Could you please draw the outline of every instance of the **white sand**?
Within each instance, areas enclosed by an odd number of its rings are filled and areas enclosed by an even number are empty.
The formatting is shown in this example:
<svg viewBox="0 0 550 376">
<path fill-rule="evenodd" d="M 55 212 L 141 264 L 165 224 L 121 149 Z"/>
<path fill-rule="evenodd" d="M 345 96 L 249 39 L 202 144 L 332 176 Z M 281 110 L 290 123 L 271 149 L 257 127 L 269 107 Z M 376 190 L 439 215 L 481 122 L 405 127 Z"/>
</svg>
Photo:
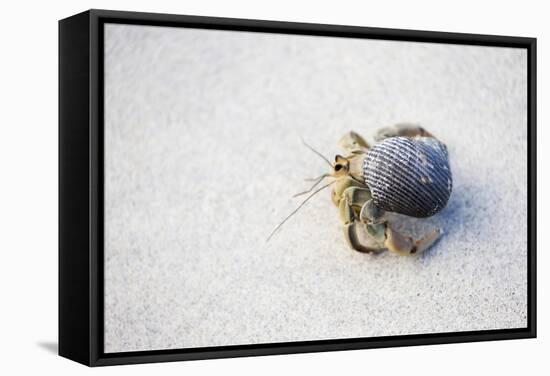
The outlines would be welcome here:
<svg viewBox="0 0 550 376">
<path fill-rule="evenodd" d="M 137 26 L 109 25 L 106 31 L 105 228 L 105 352 L 160 349 L 520 327 L 526 326 L 526 185 L 527 59 L 525 50 L 512 49 L 194 30 Z M 380 127 L 403 121 L 419 122 L 449 146 L 455 187 L 447 209 L 429 220 L 405 221 L 401 228 L 418 234 L 432 226 L 442 226 L 447 234 L 427 254 L 404 258 L 387 253 L 376 257 L 348 249 L 328 190 L 314 199 L 266 245 L 266 236 L 299 202 L 290 197 L 308 186 L 302 179 L 324 173 L 328 166 L 300 144 L 301 135 L 330 158 L 337 152 L 336 140 L 350 128 L 370 137 Z"/>
</svg>

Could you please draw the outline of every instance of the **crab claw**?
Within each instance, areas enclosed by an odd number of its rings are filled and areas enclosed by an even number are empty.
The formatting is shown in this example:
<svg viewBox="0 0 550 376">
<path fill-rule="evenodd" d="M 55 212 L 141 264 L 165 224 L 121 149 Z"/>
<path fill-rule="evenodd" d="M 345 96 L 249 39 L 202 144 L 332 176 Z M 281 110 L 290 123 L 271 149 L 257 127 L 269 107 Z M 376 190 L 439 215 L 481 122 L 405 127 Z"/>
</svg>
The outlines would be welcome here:
<svg viewBox="0 0 550 376">
<path fill-rule="evenodd" d="M 386 229 L 386 239 L 384 245 L 391 251 L 400 254 L 405 255 L 421 253 L 430 248 L 440 237 L 443 232 L 441 229 L 437 228 L 433 230 L 420 239 L 415 240 L 396 231 L 387 226 Z"/>
</svg>

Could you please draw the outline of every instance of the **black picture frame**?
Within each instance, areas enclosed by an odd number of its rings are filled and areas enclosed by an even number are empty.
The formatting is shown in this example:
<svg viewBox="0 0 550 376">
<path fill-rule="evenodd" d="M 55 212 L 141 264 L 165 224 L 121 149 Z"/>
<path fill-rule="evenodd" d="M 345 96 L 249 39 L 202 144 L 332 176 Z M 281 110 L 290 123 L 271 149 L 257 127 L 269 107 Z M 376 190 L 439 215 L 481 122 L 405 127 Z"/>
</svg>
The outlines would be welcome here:
<svg viewBox="0 0 550 376">
<path fill-rule="evenodd" d="M 90 366 L 281 354 L 468 342 L 528 338 L 536 337 L 536 38 L 390 29 L 206 17 L 100 10 L 90 10 L 59 21 L 59 355 Z M 527 49 L 528 63 L 528 130 L 528 230 L 527 291 L 528 323 L 526 328 L 379 337 L 262 344 L 114 353 L 103 353 L 103 141 L 103 27 L 105 23 L 115 23 L 242 31 L 426 42 L 469 45 L 514 47 Z"/>
</svg>

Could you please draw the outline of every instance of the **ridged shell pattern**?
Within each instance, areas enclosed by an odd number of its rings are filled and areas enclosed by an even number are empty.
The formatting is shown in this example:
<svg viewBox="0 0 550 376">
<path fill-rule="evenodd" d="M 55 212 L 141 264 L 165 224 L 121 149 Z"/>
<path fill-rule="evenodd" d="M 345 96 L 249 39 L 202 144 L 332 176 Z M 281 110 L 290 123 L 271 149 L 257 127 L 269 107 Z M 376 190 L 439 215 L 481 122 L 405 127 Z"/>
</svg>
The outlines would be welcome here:
<svg viewBox="0 0 550 376">
<path fill-rule="evenodd" d="M 446 146 L 434 138 L 430 137 L 411 138 L 405 137 L 391 137 L 377 143 L 370 148 L 366 155 L 363 166 L 365 182 L 370 189 L 375 205 L 387 211 L 394 212 L 414 217 L 430 217 L 445 207 L 449 199 L 452 189 L 452 178 Z"/>
</svg>

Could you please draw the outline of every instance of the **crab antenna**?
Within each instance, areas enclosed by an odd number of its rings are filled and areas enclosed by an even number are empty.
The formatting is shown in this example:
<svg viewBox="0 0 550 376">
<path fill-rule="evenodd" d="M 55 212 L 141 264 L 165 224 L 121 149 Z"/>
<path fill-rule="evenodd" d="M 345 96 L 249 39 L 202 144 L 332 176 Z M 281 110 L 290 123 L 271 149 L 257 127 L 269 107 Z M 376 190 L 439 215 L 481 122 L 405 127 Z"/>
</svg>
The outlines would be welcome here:
<svg viewBox="0 0 550 376">
<path fill-rule="evenodd" d="M 310 192 L 323 181 L 326 177 L 330 177 L 331 175 L 327 173 L 324 174 L 314 179 L 311 180 L 316 182 L 307 190 L 293 195 L 293 197 L 297 197 L 306 194 Z"/>
<path fill-rule="evenodd" d="M 302 137 L 302 143 L 313 152 L 321 158 L 332 168 L 332 165 L 330 161 L 324 156 L 319 152 L 313 148 L 313 147 L 306 143 L 306 142 Z"/>
<path fill-rule="evenodd" d="M 328 187 L 334 183 L 336 181 L 333 181 L 319 188 L 310 195 L 293 211 L 277 226 L 276 227 L 271 233 L 266 240 L 266 243 L 270 241 L 270 240 L 281 227 L 286 222 L 304 206 L 311 198 L 324 189 Z"/>
<path fill-rule="evenodd" d="M 316 181 L 320 179 L 326 175 L 329 175 L 325 173 L 326 174 L 323 174 L 319 176 L 312 178 L 305 178 L 304 181 L 306 181 L 311 182 Z"/>
</svg>

